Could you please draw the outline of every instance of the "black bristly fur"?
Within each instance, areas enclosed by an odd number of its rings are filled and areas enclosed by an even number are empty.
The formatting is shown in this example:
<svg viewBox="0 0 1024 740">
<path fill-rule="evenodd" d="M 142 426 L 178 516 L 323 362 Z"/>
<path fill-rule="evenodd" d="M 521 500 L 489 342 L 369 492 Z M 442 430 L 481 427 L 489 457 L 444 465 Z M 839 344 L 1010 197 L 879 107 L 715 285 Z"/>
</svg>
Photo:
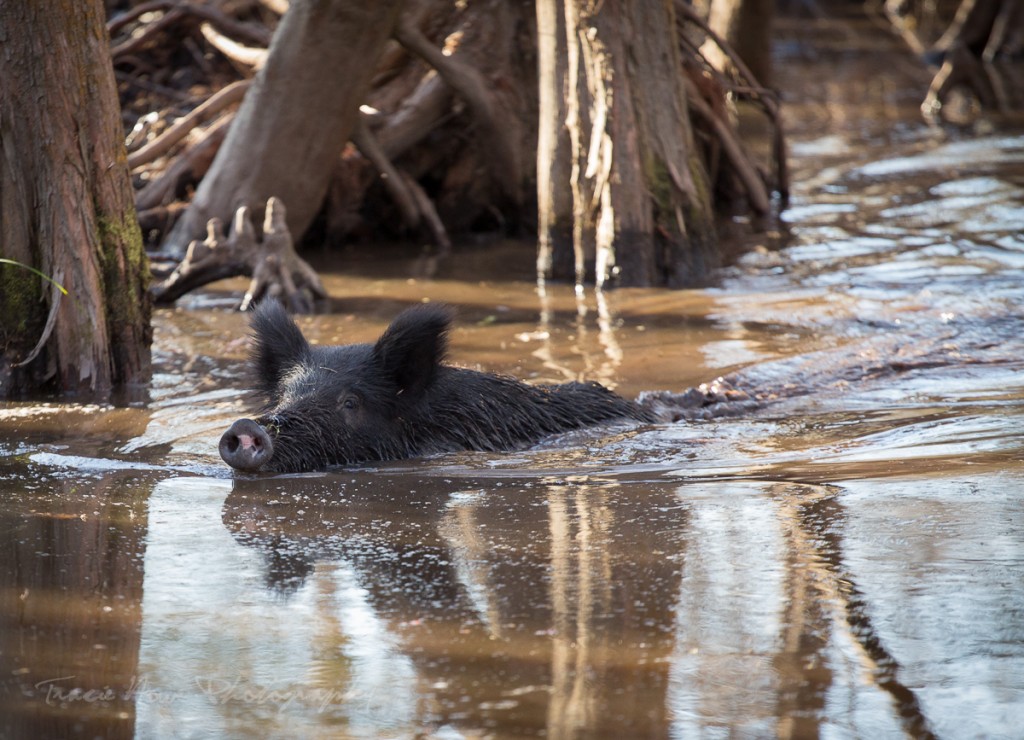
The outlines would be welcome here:
<svg viewBox="0 0 1024 740">
<path fill-rule="evenodd" d="M 251 356 L 251 361 L 256 377 L 258 389 L 267 396 L 272 395 L 289 369 L 304 362 L 308 358 L 311 348 L 307 341 L 280 303 L 272 300 L 262 302 L 252 316 L 251 325 L 253 331 L 254 345 Z"/>
<path fill-rule="evenodd" d="M 253 359 L 259 387 L 269 402 L 266 412 L 257 419 L 273 440 L 273 455 L 262 469 L 289 472 L 459 450 L 503 451 L 530 445 L 551 434 L 614 420 L 653 421 L 651 412 L 595 383 L 532 386 L 513 378 L 445 365 L 444 360 L 452 313 L 447 307 L 429 304 L 411 308 L 399 315 L 376 343 L 326 347 L 311 346 L 278 303 L 265 301 L 252 317 L 256 343 Z"/>
<path fill-rule="evenodd" d="M 426 305 L 405 311 L 396 318 L 380 338 L 373 348 L 374 361 L 385 377 L 392 378 L 402 393 L 407 394 L 407 399 L 416 398 L 432 384 L 447 352 L 447 336 L 453 317 L 451 309 L 445 306 L 433 304 Z"/>
</svg>

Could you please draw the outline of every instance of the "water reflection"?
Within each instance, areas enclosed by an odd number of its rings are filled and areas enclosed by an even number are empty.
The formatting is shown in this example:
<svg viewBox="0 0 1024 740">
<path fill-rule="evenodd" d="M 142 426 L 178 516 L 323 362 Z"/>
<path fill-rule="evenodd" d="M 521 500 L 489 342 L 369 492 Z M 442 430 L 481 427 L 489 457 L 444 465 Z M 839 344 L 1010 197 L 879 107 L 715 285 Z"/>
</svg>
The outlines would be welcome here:
<svg viewBox="0 0 1024 740">
<path fill-rule="evenodd" d="M 499 726 L 512 735 L 545 731 L 557 736 L 631 729 L 664 735 L 667 721 L 664 705 L 678 575 L 677 558 L 681 508 L 670 488 L 654 489 L 646 500 L 624 501 L 616 485 L 557 485 L 525 483 L 453 490 L 452 481 L 417 481 L 413 492 L 401 477 L 382 476 L 353 482 L 303 480 L 268 493 L 262 484 L 237 481 L 224 506 L 224 523 L 238 541 L 259 554 L 260 569 L 271 593 L 321 591 L 324 579 L 344 574 L 347 593 L 358 594 L 358 607 L 348 607 L 349 619 L 332 620 L 359 651 L 358 665 L 365 674 L 400 676 L 389 696 L 391 723 L 401 716 L 409 728 L 479 730 Z M 638 555 L 633 544 L 642 531 L 649 550 Z M 365 691 L 365 683 L 351 683 L 352 690 Z M 652 522 L 649 505 L 661 512 Z"/>
<path fill-rule="evenodd" d="M 143 574 L 142 562 L 146 531 L 145 480 L 127 472 L 91 480 L 76 476 L 38 486 L 28 479 L 12 492 L 8 487 L 0 490 L 0 669 L 0 737 L 134 737 L 135 697 L 140 689 L 136 669 L 139 652 Z"/>
<path fill-rule="evenodd" d="M 980 727 L 1009 729 L 1021 716 L 1024 624 L 1016 601 L 1024 590 L 1017 501 L 1024 488 L 1020 475 L 989 478 L 1006 495 L 973 503 L 967 490 L 979 480 L 903 481 L 903 496 L 887 497 L 877 489 L 894 483 L 824 485 L 750 480 L 674 482 L 623 479 L 519 477 L 476 478 L 447 467 L 432 476 L 409 476 L 400 469 L 247 480 L 173 479 L 156 485 L 151 497 L 137 674 L 136 732 L 143 736 L 228 732 L 240 725 L 266 734 L 309 735 L 333 728 L 352 737 L 456 732 L 468 737 L 498 729 L 503 736 L 699 736 L 725 728 L 750 736 L 808 737 L 822 734 L 944 736 L 966 726 L 958 702 L 987 707 Z M 946 658 L 959 652 L 979 667 L 948 668 Z M 979 679 L 987 695 L 969 689 Z"/>
</svg>

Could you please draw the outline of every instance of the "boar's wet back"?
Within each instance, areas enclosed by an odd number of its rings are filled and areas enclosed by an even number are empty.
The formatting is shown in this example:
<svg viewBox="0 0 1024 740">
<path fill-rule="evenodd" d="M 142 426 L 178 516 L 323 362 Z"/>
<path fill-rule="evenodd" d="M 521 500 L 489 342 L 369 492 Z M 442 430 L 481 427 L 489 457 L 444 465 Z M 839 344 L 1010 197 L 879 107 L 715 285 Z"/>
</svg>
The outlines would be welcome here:
<svg viewBox="0 0 1024 740">
<path fill-rule="evenodd" d="M 514 378 L 444 365 L 452 311 L 445 306 L 430 304 L 414 307 L 399 315 L 375 344 L 311 346 L 278 302 L 266 301 L 256 309 L 252 321 L 255 344 L 252 360 L 260 392 L 266 401 L 265 411 L 256 419 L 237 420 L 222 436 L 219 453 L 230 466 L 243 471 L 299 472 L 370 461 L 401 459 L 435 453 L 462 450 L 502 451 L 530 445 L 552 434 L 613 420 L 654 421 L 651 412 L 595 383 L 531 386 Z"/>
</svg>

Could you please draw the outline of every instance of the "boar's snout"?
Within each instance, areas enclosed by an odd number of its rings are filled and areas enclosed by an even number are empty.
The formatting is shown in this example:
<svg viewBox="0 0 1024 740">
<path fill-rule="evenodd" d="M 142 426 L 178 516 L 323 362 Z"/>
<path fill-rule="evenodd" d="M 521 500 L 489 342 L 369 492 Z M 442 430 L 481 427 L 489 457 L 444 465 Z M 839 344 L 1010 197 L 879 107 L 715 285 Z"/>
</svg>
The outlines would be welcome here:
<svg viewBox="0 0 1024 740">
<path fill-rule="evenodd" d="M 267 431 L 258 423 L 249 419 L 241 419 L 234 422 L 222 436 L 219 445 L 219 449 L 222 459 L 233 468 L 243 471 L 253 471 L 258 469 L 273 457 L 273 443 Z"/>
</svg>

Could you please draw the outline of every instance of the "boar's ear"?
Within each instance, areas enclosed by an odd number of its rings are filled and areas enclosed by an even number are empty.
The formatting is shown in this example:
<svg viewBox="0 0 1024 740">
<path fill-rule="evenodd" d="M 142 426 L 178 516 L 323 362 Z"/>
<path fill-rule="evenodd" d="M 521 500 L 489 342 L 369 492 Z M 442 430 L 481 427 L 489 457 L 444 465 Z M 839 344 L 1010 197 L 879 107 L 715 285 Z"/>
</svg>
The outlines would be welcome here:
<svg viewBox="0 0 1024 740">
<path fill-rule="evenodd" d="M 427 304 L 406 310 L 396 318 L 373 347 L 373 360 L 384 376 L 396 384 L 400 392 L 409 400 L 416 400 L 433 381 L 437 370 L 445 355 L 447 347 L 447 335 L 453 316 L 452 310 L 445 305 Z"/>
<path fill-rule="evenodd" d="M 281 304 L 272 298 L 260 302 L 251 319 L 251 326 L 253 330 L 254 346 L 251 357 L 259 389 L 266 393 L 273 392 L 287 371 L 307 358 L 310 350 L 309 344 Z"/>
</svg>

